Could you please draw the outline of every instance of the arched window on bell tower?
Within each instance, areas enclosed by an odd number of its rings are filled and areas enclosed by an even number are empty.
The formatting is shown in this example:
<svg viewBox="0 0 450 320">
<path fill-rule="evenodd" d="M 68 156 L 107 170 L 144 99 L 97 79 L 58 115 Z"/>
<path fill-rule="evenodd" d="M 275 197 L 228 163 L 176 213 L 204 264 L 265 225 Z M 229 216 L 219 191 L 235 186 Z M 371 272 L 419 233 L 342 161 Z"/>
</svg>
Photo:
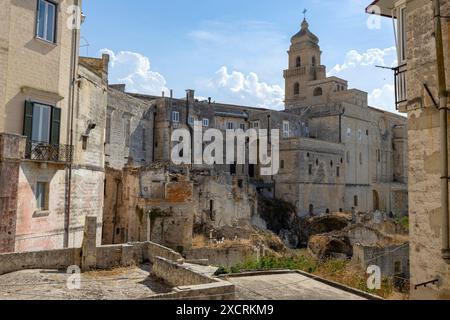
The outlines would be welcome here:
<svg viewBox="0 0 450 320">
<path fill-rule="evenodd" d="M 312 58 L 312 66 L 316 66 L 316 58 L 314 55 Z"/>
<path fill-rule="evenodd" d="M 294 95 L 299 95 L 300 93 L 300 85 L 298 82 L 294 84 Z"/>
<path fill-rule="evenodd" d="M 301 67 L 301 59 L 302 58 L 298 57 L 296 59 L 296 66 L 297 68 Z"/>
<path fill-rule="evenodd" d="M 321 87 L 318 87 L 314 89 L 313 95 L 316 96 L 321 96 L 323 95 L 323 91 Z"/>
</svg>

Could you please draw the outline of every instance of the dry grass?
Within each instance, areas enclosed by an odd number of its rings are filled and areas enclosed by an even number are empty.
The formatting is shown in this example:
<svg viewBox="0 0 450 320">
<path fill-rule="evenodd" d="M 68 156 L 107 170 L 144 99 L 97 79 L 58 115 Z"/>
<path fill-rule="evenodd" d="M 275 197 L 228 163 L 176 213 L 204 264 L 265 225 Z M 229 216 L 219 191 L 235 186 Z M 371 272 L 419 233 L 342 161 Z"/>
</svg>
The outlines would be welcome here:
<svg viewBox="0 0 450 320">
<path fill-rule="evenodd" d="M 249 247 L 253 245 L 251 240 L 244 239 L 232 240 L 226 240 L 222 242 L 218 243 L 213 243 L 203 235 L 196 235 L 193 239 L 193 248 L 228 248 L 236 246 L 249 246 Z"/>
</svg>

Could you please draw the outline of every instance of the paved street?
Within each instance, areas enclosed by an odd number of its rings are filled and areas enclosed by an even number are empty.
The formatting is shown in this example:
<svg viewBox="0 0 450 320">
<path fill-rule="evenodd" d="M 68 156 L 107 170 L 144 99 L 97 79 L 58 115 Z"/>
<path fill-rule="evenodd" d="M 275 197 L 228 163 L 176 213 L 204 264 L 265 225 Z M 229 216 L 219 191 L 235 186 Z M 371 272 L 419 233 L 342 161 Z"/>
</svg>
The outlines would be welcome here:
<svg viewBox="0 0 450 320">
<path fill-rule="evenodd" d="M 244 300 L 367 300 L 356 295 L 330 286 L 320 282 L 296 273 L 285 273 L 287 274 L 263 275 L 243 277 L 231 277 L 226 279 L 236 285 L 237 298 Z"/>
</svg>

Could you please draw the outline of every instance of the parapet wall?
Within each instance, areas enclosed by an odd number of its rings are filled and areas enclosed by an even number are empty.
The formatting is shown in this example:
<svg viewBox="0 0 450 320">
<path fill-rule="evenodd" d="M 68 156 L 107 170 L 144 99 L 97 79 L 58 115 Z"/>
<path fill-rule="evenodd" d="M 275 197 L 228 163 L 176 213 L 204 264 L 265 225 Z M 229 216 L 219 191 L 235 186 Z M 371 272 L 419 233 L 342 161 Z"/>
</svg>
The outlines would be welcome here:
<svg viewBox="0 0 450 320">
<path fill-rule="evenodd" d="M 16 253 L 0 254 L 0 275 L 13 272 L 30 269 L 62 269 L 74 265 L 81 266 L 81 248 L 75 249 L 66 249 L 46 251 L 21 253 Z"/>
<path fill-rule="evenodd" d="M 202 300 L 231 300 L 235 299 L 235 285 L 217 278 L 212 278 L 201 273 L 196 272 L 189 269 L 185 266 L 178 264 L 174 262 L 160 257 L 156 257 L 152 270 L 153 275 L 173 287 L 175 287 L 173 293 L 160 295 L 150 298 L 154 300 L 173 299 Z"/>
<path fill-rule="evenodd" d="M 144 242 L 142 243 L 135 243 L 120 245 L 102 246 L 96 248 L 96 262 L 95 266 L 91 266 L 92 269 L 109 269 L 117 267 L 125 267 L 140 264 L 147 261 L 154 263 L 157 257 L 162 257 L 168 261 L 174 261 L 174 263 L 183 263 L 183 259 L 181 255 L 172 250 L 150 242 Z M 72 248 L 70 249 L 53 250 L 34 252 L 20 253 L 0 254 L 0 275 L 23 270 L 36 269 L 65 269 L 73 265 L 82 267 L 82 248 Z"/>
</svg>

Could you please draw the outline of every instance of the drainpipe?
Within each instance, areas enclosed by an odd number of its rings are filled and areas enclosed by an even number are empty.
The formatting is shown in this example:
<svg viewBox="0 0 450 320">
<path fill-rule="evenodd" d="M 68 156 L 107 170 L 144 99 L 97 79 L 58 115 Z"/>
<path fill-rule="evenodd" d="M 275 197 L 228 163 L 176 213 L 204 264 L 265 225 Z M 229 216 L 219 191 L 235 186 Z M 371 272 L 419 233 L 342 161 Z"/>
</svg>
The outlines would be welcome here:
<svg viewBox="0 0 450 320">
<path fill-rule="evenodd" d="M 444 51 L 442 30 L 441 19 L 440 0 L 434 0 L 436 53 L 437 57 L 437 62 L 439 86 L 439 103 L 440 121 L 441 157 L 441 195 L 442 217 L 442 258 L 450 262 L 450 228 L 449 224 L 450 220 L 449 211 L 449 189 L 448 146 L 448 122 L 447 99 L 446 77 L 445 70 Z"/>
<path fill-rule="evenodd" d="M 74 115 L 75 95 L 75 87 L 78 82 L 77 79 L 77 60 L 78 52 L 77 48 L 78 40 L 78 32 L 77 28 L 73 28 L 72 32 L 71 53 L 71 69 L 69 93 L 69 110 L 70 122 L 69 127 L 70 132 L 69 133 L 70 137 L 69 148 L 72 148 L 74 139 L 73 138 Z M 69 245 L 70 224 L 71 204 L 71 193 L 73 163 L 73 153 L 72 151 L 68 167 L 67 188 L 67 200 L 65 213 L 63 247 L 68 249 Z M 75 6 L 79 6 L 79 1 L 75 0 L 74 3 Z"/>
</svg>

